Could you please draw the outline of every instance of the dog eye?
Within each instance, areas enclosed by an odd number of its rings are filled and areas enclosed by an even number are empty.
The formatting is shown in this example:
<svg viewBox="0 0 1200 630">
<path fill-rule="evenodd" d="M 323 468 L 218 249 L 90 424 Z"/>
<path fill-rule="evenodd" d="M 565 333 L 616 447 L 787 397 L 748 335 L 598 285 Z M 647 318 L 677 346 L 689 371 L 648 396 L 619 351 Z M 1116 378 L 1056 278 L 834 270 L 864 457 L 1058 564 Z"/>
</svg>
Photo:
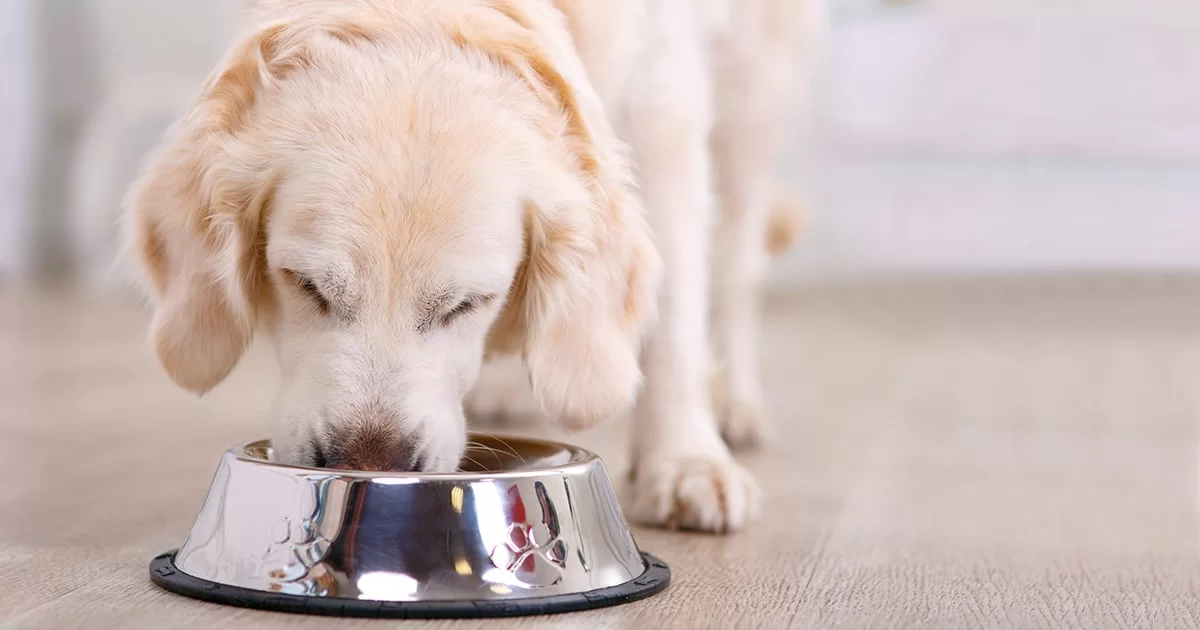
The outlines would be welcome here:
<svg viewBox="0 0 1200 630">
<path fill-rule="evenodd" d="M 321 292 L 312 279 L 291 270 L 286 269 L 282 272 L 287 278 L 309 297 L 323 314 L 327 314 L 330 309 L 330 303 Z"/>
<path fill-rule="evenodd" d="M 442 315 L 441 321 L 443 326 L 448 325 L 457 319 L 475 310 L 478 306 L 486 304 L 492 301 L 496 297 L 490 294 L 488 295 L 473 295 L 464 299 L 451 309 Z"/>
</svg>

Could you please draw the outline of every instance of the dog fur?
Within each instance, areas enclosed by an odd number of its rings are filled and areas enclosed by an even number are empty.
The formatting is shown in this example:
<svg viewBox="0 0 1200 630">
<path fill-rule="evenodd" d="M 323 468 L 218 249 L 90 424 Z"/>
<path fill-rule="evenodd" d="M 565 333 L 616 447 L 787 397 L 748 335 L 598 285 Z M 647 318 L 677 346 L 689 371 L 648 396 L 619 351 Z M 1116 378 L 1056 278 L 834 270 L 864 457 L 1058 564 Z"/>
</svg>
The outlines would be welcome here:
<svg viewBox="0 0 1200 630">
<path fill-rule="evenodd" d="M 634 438 L 626 511 L 642 523 L 716 532 L 739 529 L 757 515 L 760 499 L 755 481 L 733 458 L 729 447 L 756 443 L 767 430 L 757 366 L 758 292 L 769 252 L 783 250 L 796 234 L 794 203 L 777 189 L 772 169 L 819 16 L 814 0 L 261 0 L 247 11 L 245 28 L 207 81 L 194 108 L 172 128 L 132 189 L 127 214 L 128 235 L 156 301 L 151 337 L 163 367 L 179 385 L 201 394 L 224 380 L 259 330 L 274 338 L 283 378 L 275 406 L 277 453 L 290 463 L 336 467 L 444 471 L 456 468 L 467 440 L 462 401 L 476 384 L 485 356 L 520 355 L 539 409 L 567 429 L 583 429 L 633 408 Z M 721 367 L 712 397 L 710 355 Z"/>
</svg>

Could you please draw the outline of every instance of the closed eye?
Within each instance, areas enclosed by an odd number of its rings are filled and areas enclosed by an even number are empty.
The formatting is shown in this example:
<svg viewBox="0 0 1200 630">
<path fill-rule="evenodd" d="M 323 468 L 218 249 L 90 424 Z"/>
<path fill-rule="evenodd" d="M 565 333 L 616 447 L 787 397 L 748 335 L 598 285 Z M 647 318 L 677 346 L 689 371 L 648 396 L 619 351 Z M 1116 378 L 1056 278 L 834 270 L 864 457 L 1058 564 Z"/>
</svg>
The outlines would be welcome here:
<svg viewBox="0 0 1200 630">
<path fill-rule="evenodd" d="M 488 304 L 496 298 L 495 294 L 487 294 L 485 295 L 472 295 L 467 297 L 458 303 L 451 309 L 441 315 L 440 322 L 442 326 L 447 326 L 456 320 L 475 311 L 479 307 Z"/>
<path fill-rule="evenodd" d="M 289 269 L 283 269 L 282 273 L 290 282 L 298 288 L 315 304 L 322 314 L 328 314 L 330 310 L 330 302 L 321 292 L 314 281 L 308 277 Z"/>
</svg>

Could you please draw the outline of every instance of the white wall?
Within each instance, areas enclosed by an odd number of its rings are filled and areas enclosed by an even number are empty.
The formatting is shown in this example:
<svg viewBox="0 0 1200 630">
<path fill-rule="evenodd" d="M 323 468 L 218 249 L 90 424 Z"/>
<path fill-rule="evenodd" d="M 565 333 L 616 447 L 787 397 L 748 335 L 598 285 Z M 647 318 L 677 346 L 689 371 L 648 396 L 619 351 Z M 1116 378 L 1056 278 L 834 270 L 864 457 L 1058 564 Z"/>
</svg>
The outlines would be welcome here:
<svg viewBox="0 0 1200 630">
<path fill-rule="evenodd" d="M 22 0 L 0 1 L 0 85 L 5 86 L 0 92 L 0 278 L 15 276 L 25 271 L 29 262 L 28 239 L 31 190 L 33 139 L 36 126 L 33 54 L 33 42 L 30 33 L 32 3 Z"/>
<path fill-rule="evenodd" d="M 806 140 L 783 170 L 810 193 L 813 225 L 805 243 L 775 269 L 782 284 L 816 275 L 870 271 L 1011 271 L 1059 269 L 1156 268 L 1200 270 L 1200 26 L 1200 4 L 1187 0 L 1045 2 L 1041 0 L 930 0 L 864 8 L 865 2 L 844 2 L 813 101 L 813 117 L 805 122 Z"/>
<path fill-rule="evenodd" d="M 133 176 L 141 156 L 171 118 L 178 115 L 227 44 L 241 0 L 4 0 L 0 5 L 0 105 L 0 235 L 0 274 L 31 271 L 54 271 L 83 267 L 101 274 L 110 260 L 89 259 L 79 248 L 81 233 L 93 233 L 98 241 L 112 240 L 122 191 Z M 101 138 L 93 145 L 92 176 L 80 177 L 76 166 L 82 140 Z M 98 117 L 108 119 L 100 133 L 94 133 Z M 88 212 L 79 213 L 80 200 Z"/>
</svg>

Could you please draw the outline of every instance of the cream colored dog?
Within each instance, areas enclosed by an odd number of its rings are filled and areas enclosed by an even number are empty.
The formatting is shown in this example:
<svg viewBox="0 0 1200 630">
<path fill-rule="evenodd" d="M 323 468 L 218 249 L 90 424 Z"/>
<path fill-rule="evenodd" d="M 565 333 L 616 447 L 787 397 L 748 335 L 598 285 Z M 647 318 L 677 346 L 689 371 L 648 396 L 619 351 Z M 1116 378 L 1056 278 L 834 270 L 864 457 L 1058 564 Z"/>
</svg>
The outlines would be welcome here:
<svg viewBox="0 0 1200 630">
<path fill-rule="evenodd" d="M 772 164 L 789 110 L 810 3 L 802 0 L 262 0 L 249 11 L 245 29 L 206 84 L 196 107 L 173 128 L 131 192 L 129 234 L 157 300 L 152 339 L 164 368 L 180 385 L 199 393 L 214 387 L 230 372 L 259 329 L 272 333 L 283 375 L 275 443 L 283 461 L 342 468 L 448 471 L 457 467 L 467 440 L 462 401 L 476 382 L 485 353 L 519 353 L 541 409 L 568 429 L 585 428 L 634 407 L 634 461 L 627 511 L 640 522 L 709 531 L 737 529 L 758 511 L 758 490 L 723 442 L 753 442 L 764 430 L 755 348 L 757 286 L 766 260 L 769 209 L 776 201 Z M 723 367 L 721 404 L 714 411 L 709 394 L 709 344 Z"/>
</svg>

